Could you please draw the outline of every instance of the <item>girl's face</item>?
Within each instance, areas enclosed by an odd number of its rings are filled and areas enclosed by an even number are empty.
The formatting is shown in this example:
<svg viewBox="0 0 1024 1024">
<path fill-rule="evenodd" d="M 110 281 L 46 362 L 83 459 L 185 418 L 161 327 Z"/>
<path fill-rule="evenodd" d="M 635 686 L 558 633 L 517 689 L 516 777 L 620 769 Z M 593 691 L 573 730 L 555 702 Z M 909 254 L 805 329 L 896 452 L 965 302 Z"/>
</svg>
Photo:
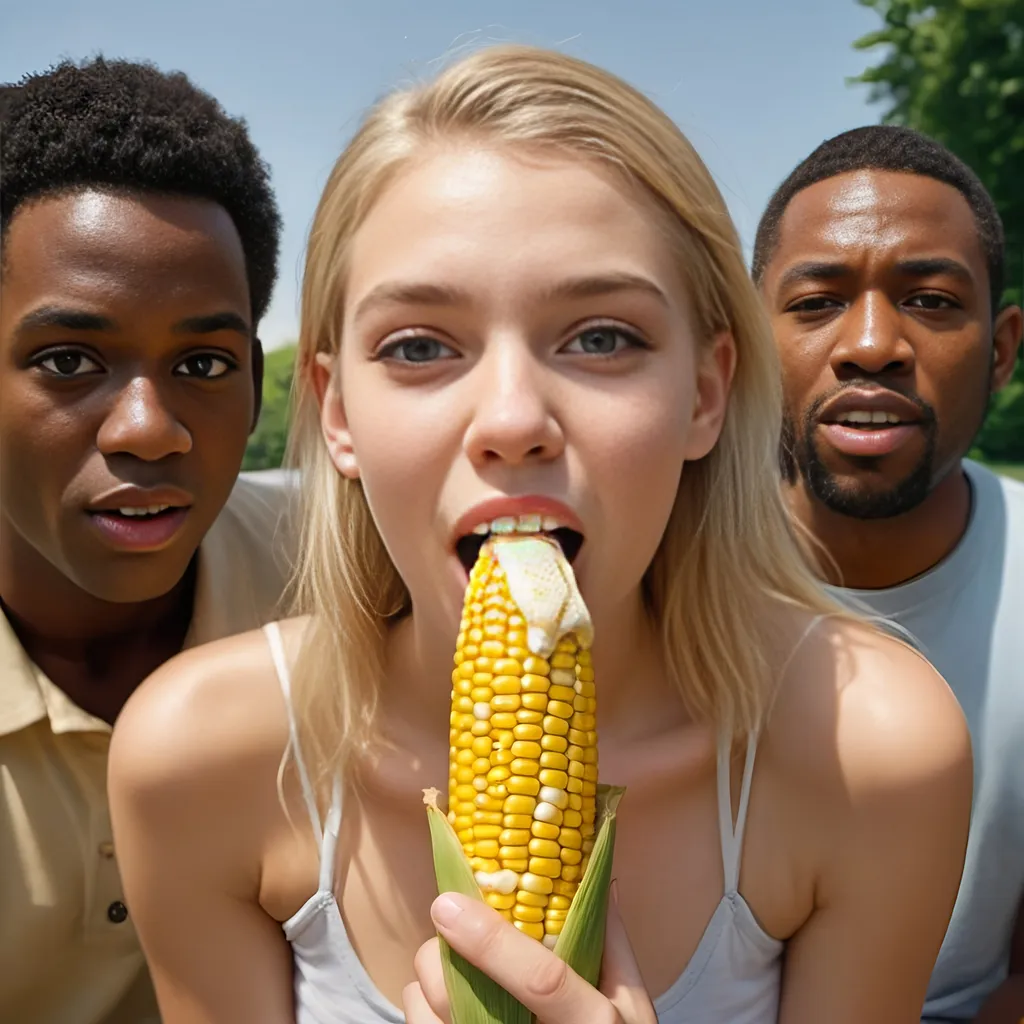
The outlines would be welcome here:
<svg viewBox="0 0 1024 1024">
<path fill-rule="evenodd" d="M 359 477 L 381 535 L 412 596 L 415 614 L 450 630 L 458 618 L 468 569 L 482 540 L 473 528 L 507 516 L 536 516 L 576 532 L 560 534 L 570 555 L 583 537 L 573 565 L 596 624 L 629 610 L 666 527 L 685 462 L 708 454 L 720 431 L 733 362 L 733 344 L 727 335 L 703 346 L 695 336 L 682 275 L 667 240 L 662 214 L 596 162 L 465 144 L 441 147 L 403 172 L 380 198 L 353 239 L 346 293 L 338 390 L 327 388 L 322 423 L 335 463 L 345 476 Z"/>
</svg>

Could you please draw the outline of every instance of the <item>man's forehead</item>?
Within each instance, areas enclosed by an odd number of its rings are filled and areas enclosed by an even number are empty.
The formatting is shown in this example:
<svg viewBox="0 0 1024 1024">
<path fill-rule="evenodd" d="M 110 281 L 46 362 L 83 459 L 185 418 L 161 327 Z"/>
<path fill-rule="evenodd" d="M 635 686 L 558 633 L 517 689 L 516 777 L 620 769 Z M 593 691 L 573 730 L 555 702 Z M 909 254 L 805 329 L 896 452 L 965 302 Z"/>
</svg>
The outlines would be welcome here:
<svg viewBox="0 0 1024 1024">
<path fill-rule="evenodd" d="M 876 254 L 887 249 L 905 255 L 908 248 L 956 250 L 963 260 L 984 260 L 977 225 L 967 200 L 955 188 L 930 177 L 904 172 L 861 170 L 831 177 L 808 186 L 793 197 L 781 218 L 775 247 L 768 268 L 807 258 L 808 253 L 839 255 L 870 249 Z"/>
</svg>

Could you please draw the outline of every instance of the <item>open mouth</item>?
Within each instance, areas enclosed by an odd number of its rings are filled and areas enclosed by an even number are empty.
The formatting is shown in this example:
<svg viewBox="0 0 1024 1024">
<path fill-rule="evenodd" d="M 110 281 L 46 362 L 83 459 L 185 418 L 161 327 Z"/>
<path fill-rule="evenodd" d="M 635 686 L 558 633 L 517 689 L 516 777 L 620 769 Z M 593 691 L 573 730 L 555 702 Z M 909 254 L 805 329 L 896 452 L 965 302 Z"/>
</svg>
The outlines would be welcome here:
<svg viewBox="0 0 1024 1024">
<path fill-rule="evenodd" d="M 134 521 L 150 521 L 164 517 L 169 517 L 184 510 L 182 506 L 170 505 L 154 505 L 143 507 L 126 507 L 96 510 L 91 514 L 113 518 L 121 518 Z"/>
<path fill-rule="evenodd" d="M 902 418 L 895 413 L 877 410 L 855 410 L 837 415 L 831 422 L 854 430 L 874 431 L 887 429 L 897 426 L 907 426 L 912 425 L 912 421 Z"/>
<path fill-rule="evenodd" d="M 188 509 L 184 506 L 178 505 L 144 505 L 142 506 L 126 506 L 122 508 L 110 509 L 95 509 L 91 515 L 106 519 L 124 522 L 128 526 L 175 518 Z"/>
<path fill-rule="evenodd" d="M 563 525 L 554 517 L 528 513 L 523 515 L 501 517 L 486 523 L 478 524 L 472 532 L 459 538 L 455 546 L 456 552 L 467 573 L 471 571 L 477 560 L 484 543 L 492 536 L 517 536 L 540 535 L 548 536 L 559 544 L 567 560 L 572 563 L 579 553 L 585 538 L 580 532 Z"/>
</svg>

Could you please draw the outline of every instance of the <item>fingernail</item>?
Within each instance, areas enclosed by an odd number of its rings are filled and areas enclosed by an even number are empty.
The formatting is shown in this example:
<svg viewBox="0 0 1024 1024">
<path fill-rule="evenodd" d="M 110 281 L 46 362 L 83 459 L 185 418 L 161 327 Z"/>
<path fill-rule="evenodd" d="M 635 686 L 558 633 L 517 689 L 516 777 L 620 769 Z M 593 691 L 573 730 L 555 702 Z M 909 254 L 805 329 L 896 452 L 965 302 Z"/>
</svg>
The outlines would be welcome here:
<svg viewBox="0 0 1024 1024">
<path fill-rule="evenodd" d="M 431 909 L 431 917 L 437 925 L 450 928 L 454 926 L 458 918 L 463 912 L 464 908 L 460 901 L 460 897 L 456 894 L 446 893 L 439 896 L 433 903 Z"/>
<path fill-rule="evenodd" d="M 617 908 L 619 904 L 618 886 L 617 879 L 613 878 L 610 884 L 610 894 L 612 901 Z"/>
</svg>

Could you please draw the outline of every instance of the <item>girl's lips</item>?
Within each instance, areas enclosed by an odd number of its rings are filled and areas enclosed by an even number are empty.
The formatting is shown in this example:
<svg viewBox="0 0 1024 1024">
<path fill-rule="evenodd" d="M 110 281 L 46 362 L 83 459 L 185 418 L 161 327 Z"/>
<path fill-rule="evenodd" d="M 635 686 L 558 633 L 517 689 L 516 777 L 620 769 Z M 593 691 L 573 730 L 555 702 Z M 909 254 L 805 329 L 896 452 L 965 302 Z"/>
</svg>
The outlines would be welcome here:
<svg viewBox="0 0 1024 1024">
<path fill-rule="evenodd" d="M 842 423 L 824 423 L 819 426 L 830 445 L 842 454 L 854 457 L 878 457 L 890 454 L 906 444 L 919 430 L 920 423 L 905 423 L 869 429 L 859 429 Z"/>
</svg>

